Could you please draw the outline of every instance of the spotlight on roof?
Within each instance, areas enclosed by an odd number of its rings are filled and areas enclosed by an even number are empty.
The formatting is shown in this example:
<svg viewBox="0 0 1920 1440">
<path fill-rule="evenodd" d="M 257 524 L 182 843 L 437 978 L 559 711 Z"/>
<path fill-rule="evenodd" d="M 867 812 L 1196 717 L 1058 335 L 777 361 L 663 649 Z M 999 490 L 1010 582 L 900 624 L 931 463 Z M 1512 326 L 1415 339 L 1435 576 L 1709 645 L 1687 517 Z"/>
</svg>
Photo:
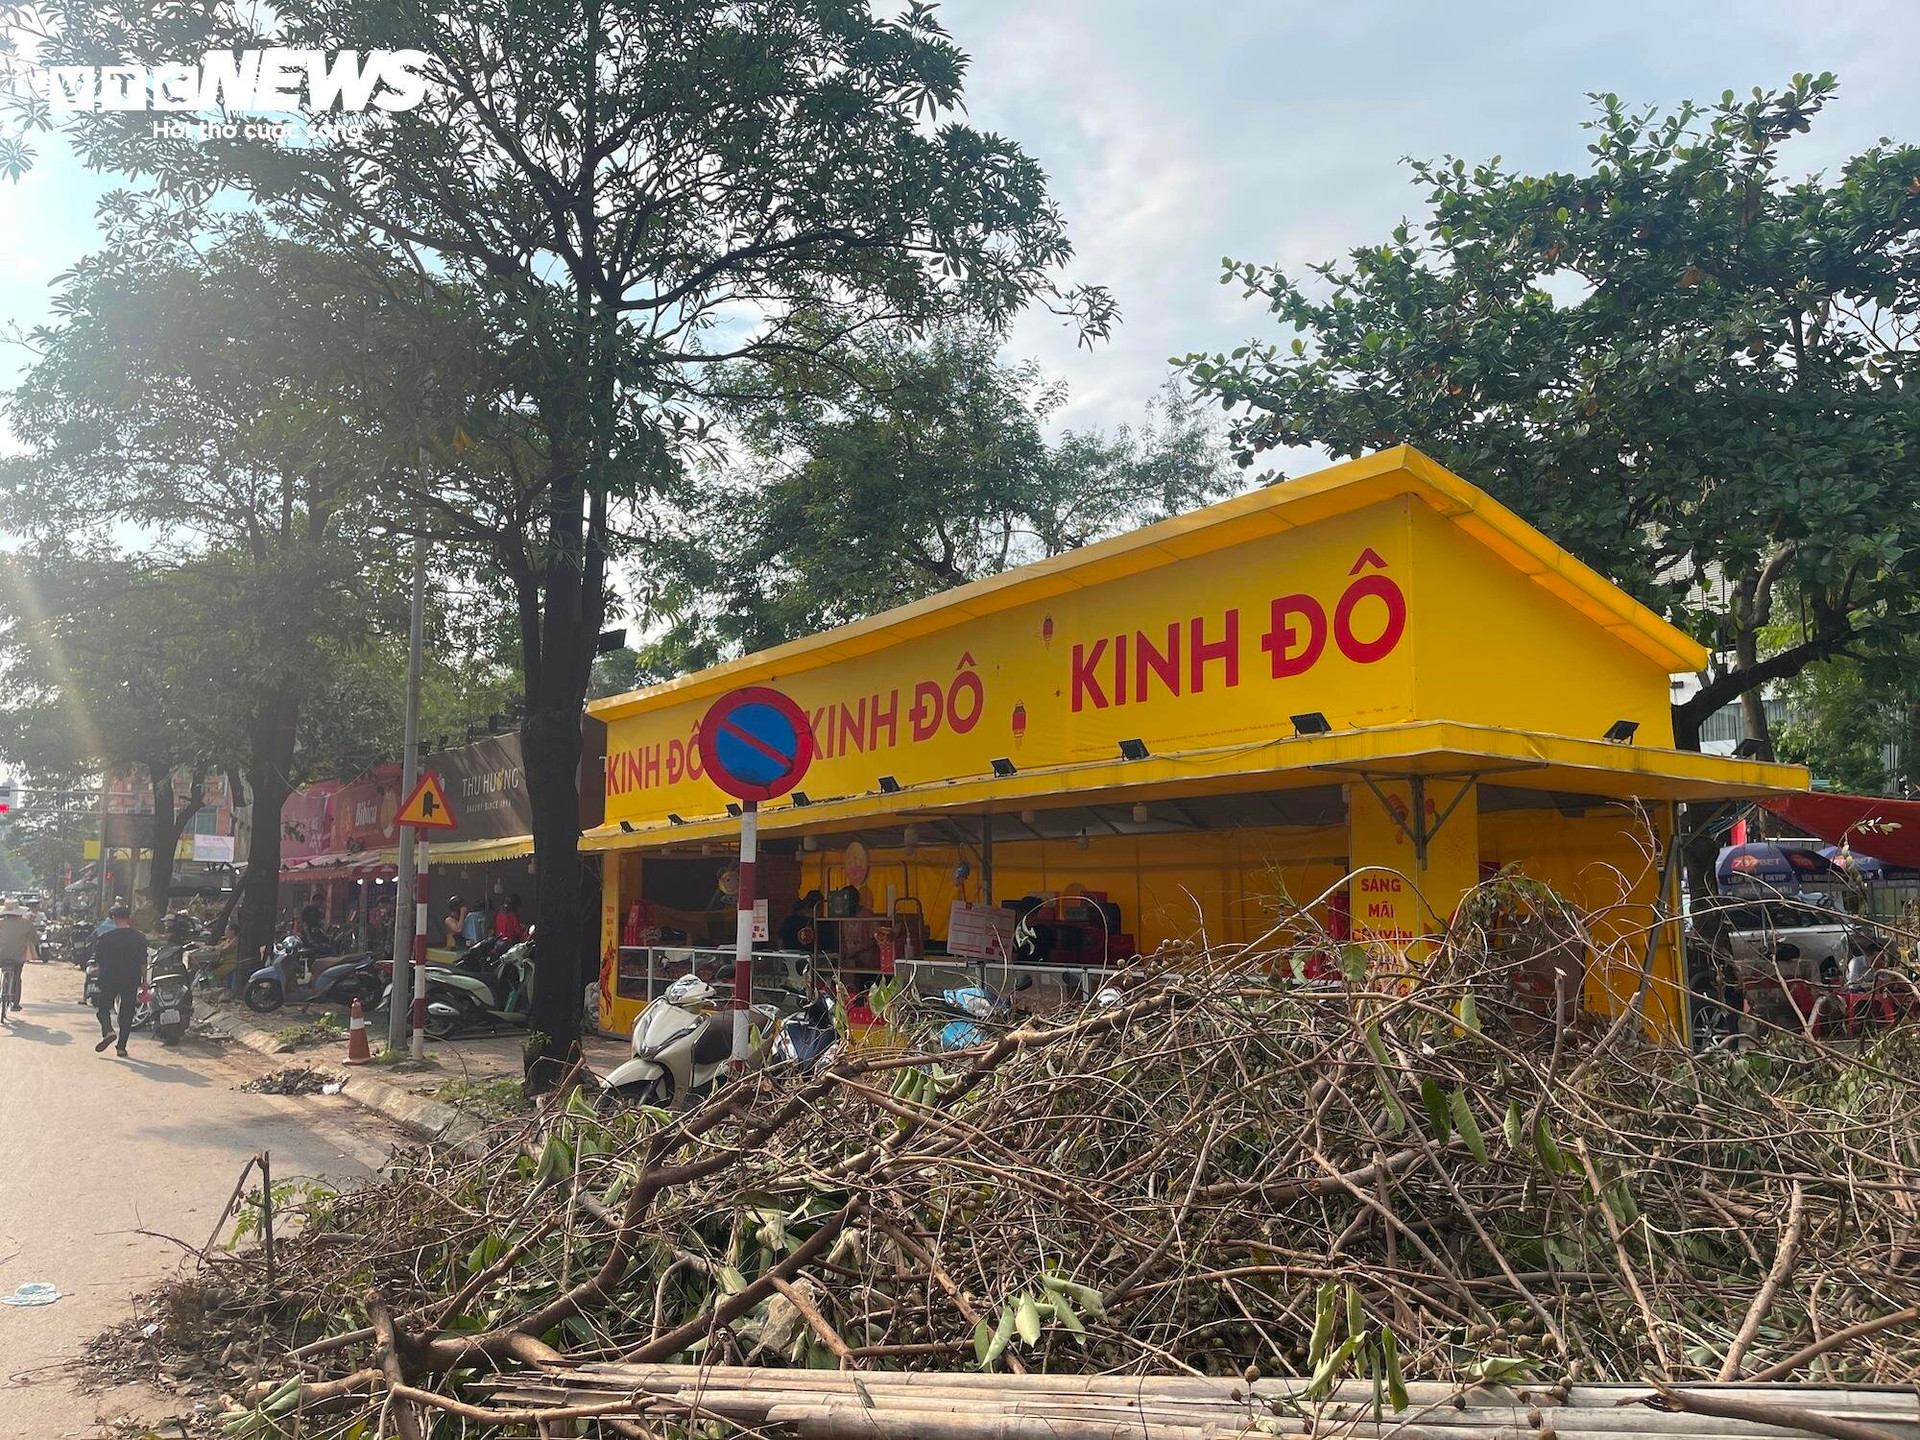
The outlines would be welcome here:
<svg viewBox="0 0 1920 1440">
<path fill-rule="evenodd" d="M 1143 741 L 1137 738 L 1119 740 L 1119 749 L 1122 758 L 1129 761 L 1145 760 L 1149 755 L 1149 750 Z"/>
<path fill-rule="evenodd" d="M 1017 774 L 1017 768 L 1010 759 L 1003 757 L 997 757 L 991 760 L 991 767 L 993 775 L 998 778 L 1010 778 Z"/>
<path fill-rule="evenodd" d="M 1290 716 L 1296 735 L 1324 735 L 1330 733 L 1332 727 L 1323 712 L 1307 712 Z"/>
<path fill-rule="evenodd" d="M 670 823 L 676 826 L 683 825 L 687 822 L 678 813 L 669 812 L 667 817 Z"/>
<path fill-rule="evenodd" d="M 728 815 L 733 818 L 740 818 L 743 812 L 741 807 L 738 803 L 732 802 L 728 802 L 725 807 Z"/>
<path fill-rule="evenodd" d="M 793 804 L 800 807 L 806 807 L 812 803 L 810 797 L 803 791 L 795 789 L 791 794 L 791 799 Z"/>
<path fill-rule="evenodd" d="M 623 833 L 630 834 L 635 833 L 635 827 L 628 821 L 623 819 L 619 823 L 620 828 Z"/>
<path fill-rule="evenodd" d="M 1734 758 L 1747 759 L 1758 759 L 1761 755 L 1761 743 L 1758 737 L 1747 737 L 1738 742 L 1731 753 Z"/>
<path fill-rule="evenodd" d="M 896 778 L 890 775 L 881 775 L 878 779 L 878 784 L 881 792 L 888 794 L 898 794 L 902 788 Z"/>
<path fill-rule="evenodd" d="M 1610 742 L 1622 744 L 1632 742 L 1639 726 L 1639 722 L 1625 719 L 1620 719 L 1613 722 L 1604 733 L 1603 739 Z"/>
<path fill-rule="evenodd" d="M 626 647 L 626 628 L 617 628 L 600 632 L 597 639 L 595 651 L 596 656 L 617 652 Z"/>
</svg>

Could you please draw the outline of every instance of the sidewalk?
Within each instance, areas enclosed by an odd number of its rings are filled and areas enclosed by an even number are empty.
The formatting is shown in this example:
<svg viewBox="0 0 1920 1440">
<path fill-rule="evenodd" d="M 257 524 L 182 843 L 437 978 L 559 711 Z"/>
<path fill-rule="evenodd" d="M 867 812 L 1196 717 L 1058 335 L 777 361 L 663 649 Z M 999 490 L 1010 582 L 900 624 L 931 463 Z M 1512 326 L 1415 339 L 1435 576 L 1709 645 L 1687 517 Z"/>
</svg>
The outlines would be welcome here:
<svg viewBox="0 0 1920 1440">
<path fill-rule="evenodd" d="M 336 1046 L 288 1046 L 278 1033 L 284 1028 L 316 1020 L 329 1011 L 290 1006 L 269 1016 L 259 1016 L 238 1005 L 228 1004 L 205 1011 L 205 1026 L 279 1063 L 296 1063 L 333 1074 L 346 1081 L 342 1095 L 390 1119 L 423 1140 L 476 1150 L 489 1125 L 505 1113 L 497 1106 L 521 1080 L 523 1032 L 517 1031 L 429 1043 L 425 1066 L 370 1064 L 349 1067 L 345 1063 L 345 1036 Z M 591 1034 L 582 1041 L 589 1065 L 603 1075 L 627 1058 L 625 1041 Z M 376 1057 L 384 1045 L 384 1035 L 371 1037 Z"/>
</svg>

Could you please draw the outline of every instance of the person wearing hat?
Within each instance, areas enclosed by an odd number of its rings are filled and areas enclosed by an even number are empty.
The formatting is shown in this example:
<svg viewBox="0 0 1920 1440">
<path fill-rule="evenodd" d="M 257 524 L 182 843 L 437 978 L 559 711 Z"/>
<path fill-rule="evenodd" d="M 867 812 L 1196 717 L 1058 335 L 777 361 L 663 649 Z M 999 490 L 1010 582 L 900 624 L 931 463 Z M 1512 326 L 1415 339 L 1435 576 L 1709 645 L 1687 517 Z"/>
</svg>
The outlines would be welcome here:
<svg viewBox="0 0 1920 1440">
<path fill-rule="evenodd" d="M 0 983 L 6 984 L 8 1004 L 17 1010 L 21 1001 L 22 969 L 29 958 L 37 958 L 37 928 L 16 903 L 10 901 L 0 907 Z"/>
<path fill-rule="evenodd" d="M 147 962 L 147 941 L 143 933 L 132 926 L 130 909 L 122 902 L 111 907 L 108 917 L 113 926 L 96 940 L 95 953 L 98 975 L 97 1009 L 103 1036 L 94 1049 L 102 1053 L 114 1042 L 113 1011 L 116 1000 L 119 1004 L 117 1056 L 128 1056 L 127 1044 L 132 1030 L 139 990 Z"/>
</svg>

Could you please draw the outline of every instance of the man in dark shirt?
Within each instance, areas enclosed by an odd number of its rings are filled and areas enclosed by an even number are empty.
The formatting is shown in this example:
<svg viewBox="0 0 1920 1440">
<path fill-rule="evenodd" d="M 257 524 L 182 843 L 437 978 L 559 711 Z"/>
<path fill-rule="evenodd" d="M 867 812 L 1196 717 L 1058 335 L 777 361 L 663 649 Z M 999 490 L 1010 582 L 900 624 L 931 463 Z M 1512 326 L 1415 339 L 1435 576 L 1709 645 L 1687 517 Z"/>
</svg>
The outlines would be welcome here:
<svg viewBox="0 0 1920 1440">
<path fill-rule="evenodd" d="M 112 927 L 95 941 L 95 957 L 98 970 L 98 992 L 97 1009 L 103 1037 L 94 1048 L 103 1053 L 115 1040 L 111 1019 L 115 1002 L 119 1003 L 118 1056 L 125 1057 L 147 960 L 147 943 L 144 934 L 132 926 L 129 908 L 124 904 L 115 904 L 108 913 Z"/>
</svg>

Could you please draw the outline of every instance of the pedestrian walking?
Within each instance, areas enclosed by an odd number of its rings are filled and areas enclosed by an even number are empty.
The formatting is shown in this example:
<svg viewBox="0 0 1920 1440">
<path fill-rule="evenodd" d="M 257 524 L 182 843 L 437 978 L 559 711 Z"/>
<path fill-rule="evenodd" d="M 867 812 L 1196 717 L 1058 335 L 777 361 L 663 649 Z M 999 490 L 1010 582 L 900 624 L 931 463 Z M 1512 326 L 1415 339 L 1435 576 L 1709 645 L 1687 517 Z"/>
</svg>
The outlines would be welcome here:
<svg viewBox="0 0 1920 1440">
<path fill-rule="evenodd" d="M 95 952 L 98 981 L 97 1011 L 103 1035 L 95 1050 L 102 1053 L 116 1040 L 112 1020 L 115 1001 L 119 1004 L 117 1056 L 128 1056 L 127 1044 L 132 1030 L 139 991 L 147 962 L 147 943 L 145 935 L 131 924 L 131 910 L 122 902 L 109 910 L 110 929 L 96 939 Z"/>
</svg>

